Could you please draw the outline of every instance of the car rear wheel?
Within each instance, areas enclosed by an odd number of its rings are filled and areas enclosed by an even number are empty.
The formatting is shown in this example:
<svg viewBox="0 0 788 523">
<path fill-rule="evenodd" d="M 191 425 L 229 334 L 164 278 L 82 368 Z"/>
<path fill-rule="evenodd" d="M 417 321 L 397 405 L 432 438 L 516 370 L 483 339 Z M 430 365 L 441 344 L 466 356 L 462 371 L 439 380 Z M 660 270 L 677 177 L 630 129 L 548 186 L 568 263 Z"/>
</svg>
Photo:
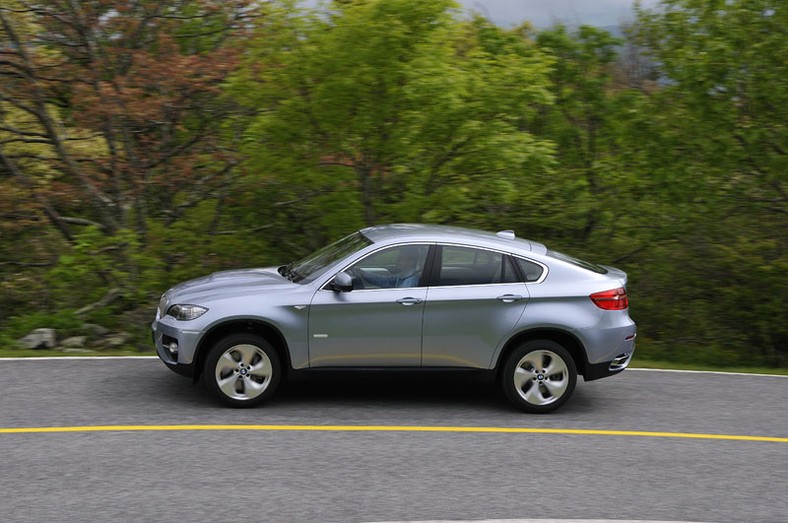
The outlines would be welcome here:
<svg viewBox="0 0 788 523">
<path fill-rule="evenodd" d="M 250 407 L 258 405 L 267 400 L 275 391 L 281 379 L 281 364 L 275 349 L 263 338 L 257 335 L 244 333 L 231 335 L 220 340 L 211 348 L 207 356 L 203 374 L 207 387 L 212 394 L 224 404 L 235 407 Z"/>
<path fill-rule="evenodd" d="M 573 359 L 567 350 L 559 344 L 550 340 L 532 340 L 521 345 L 510 354 L 503 370 L 502 383 L 504 391 L 510 401 L 521 410 L 532 413 L 545 413 L 553 411 L 568 401 L 575 387 L 577 379 L 577 370 Z"/>
</svg>

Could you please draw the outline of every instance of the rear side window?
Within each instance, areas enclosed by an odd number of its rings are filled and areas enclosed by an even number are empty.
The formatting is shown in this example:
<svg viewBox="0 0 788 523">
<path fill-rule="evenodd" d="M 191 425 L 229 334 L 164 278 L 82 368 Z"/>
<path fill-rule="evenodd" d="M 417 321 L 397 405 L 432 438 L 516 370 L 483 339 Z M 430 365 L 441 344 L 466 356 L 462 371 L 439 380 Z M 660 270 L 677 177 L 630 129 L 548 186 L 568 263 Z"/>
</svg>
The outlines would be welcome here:
<svg viewBox="0 0 788 523">
<path fill-rule="evenodd" d="M 581 268 L 595 272 L 599 274 L 607 274 L 608 270 L 599 265 L 584 261 L 562 253 L 555 251 L 548 250 L 546 255 L 559 260 L 564 261 Z"/>
<path fill-rule="evenodd" d="M 438 276 L 438 280 L 435 285 L 442 286 L 465 285 L 478 285 L 515 282 L 517 277 L 509 258 L 500 253 L 472 248 L 448 246 L 443 246 L 441 250 L 440 270 Z"/>
<path fill-rule="evenodd" d="M 544 268 L 540 265 L 536 263 L 520 258 L 515 258 L 517 264 L 524 276 L 524 281 L 529 282 L 533 282 L 538 280 L 542 275 Z"/>
</svg>

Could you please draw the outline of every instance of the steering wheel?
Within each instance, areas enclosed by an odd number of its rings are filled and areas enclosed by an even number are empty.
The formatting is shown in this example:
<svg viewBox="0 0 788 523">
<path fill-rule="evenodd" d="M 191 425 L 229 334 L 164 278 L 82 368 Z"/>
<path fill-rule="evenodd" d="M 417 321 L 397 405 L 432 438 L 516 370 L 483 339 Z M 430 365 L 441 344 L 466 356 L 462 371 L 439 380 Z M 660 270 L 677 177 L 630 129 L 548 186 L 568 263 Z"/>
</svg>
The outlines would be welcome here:
<svg viewBox="0 0 788 523">
<path fill-rule="evenodd" d="M 353 289 L 365 289 L 365 284 L 363 276 L 363 270 L 358 268 L 354 267 L 346 271 L 351 275 L 353 284 Z"/>
</svg>

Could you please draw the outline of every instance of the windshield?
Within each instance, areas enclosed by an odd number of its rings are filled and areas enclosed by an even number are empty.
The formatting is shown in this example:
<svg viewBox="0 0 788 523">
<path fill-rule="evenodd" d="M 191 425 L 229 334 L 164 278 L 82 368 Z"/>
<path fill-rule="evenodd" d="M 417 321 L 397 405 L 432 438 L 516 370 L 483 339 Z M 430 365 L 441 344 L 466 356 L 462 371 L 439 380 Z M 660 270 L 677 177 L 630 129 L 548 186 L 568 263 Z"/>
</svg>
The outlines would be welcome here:
<svg viewBox="0 0 788 523">
<path fill-rule="evenodd" d="M 313 253 L 302 260 L 293 262 L 285 266 L 279 268 L 279 273 L 295 282 L 300 281 L 307 278 L 319 276 L 326 268 L 349 255 L 373 243 L 359 232 L 355 232 Z"/>
</svg>

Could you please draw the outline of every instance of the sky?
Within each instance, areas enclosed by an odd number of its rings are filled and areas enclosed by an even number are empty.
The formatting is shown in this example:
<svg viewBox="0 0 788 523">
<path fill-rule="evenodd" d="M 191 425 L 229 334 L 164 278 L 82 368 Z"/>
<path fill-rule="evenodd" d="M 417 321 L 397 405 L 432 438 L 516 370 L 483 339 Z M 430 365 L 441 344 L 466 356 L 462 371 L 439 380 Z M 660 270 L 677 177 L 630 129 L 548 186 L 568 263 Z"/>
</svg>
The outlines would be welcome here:
<svg viewBox="0 0 788 523">
<path fill-rule="evenodd" d="M 634 0 L 456 0 L 465 8 L 481 13 L 484 17 L 502 27 L 510 27 L 527 20 L 537 27 L 549 27 L 558 22 L 572 26 L 581 24 L 599 26 L 615 26 L 634 18 L 633 10 Z M 640 0 L 643 7 L 653 7 L 659 0 Z"/>
<path fill-rule="evenodd" d="M 569 26 L 590 25 L 601 27 L 620 26 L 623 22 L 632 21 L 634 17 L 633 6 L 636 0 L 454 0 L 466 11 L 475 11 L 494 23 L 502 27 L 512 27 L 529 20 L 536 28 L 547 28 L 559 23 Z M 657 5 L 660 0 L 641 0 L 641 5 L 648 8 Z M 313 7 L 319 4 L 320 0 L 301 0 L 303 6 Z"/>
</svg>

